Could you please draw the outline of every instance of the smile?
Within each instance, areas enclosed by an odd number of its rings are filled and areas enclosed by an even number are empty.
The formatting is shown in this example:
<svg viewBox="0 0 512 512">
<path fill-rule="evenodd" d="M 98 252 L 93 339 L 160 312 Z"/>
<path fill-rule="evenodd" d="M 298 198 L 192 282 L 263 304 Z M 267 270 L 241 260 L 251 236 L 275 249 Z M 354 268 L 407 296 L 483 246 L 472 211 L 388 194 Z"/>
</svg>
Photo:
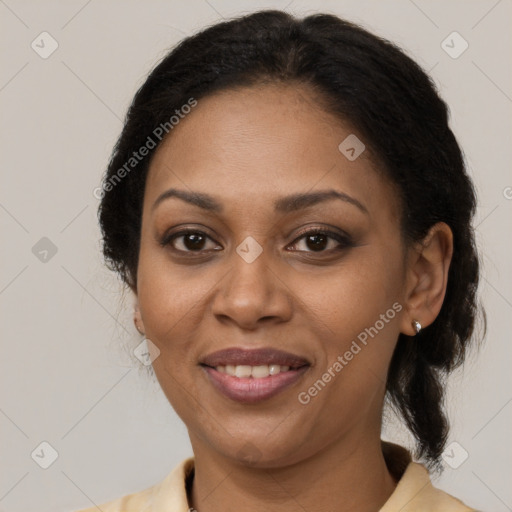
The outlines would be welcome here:
<svg viewBox="0 0 512 512">
<path fill-rule="evenodd" d="M 289 353 L 272 349 L 246 350 L 235 348 L 215 352 L 204 358 L 200 364 L 214 388 L 223 395 L 237 402 L 247 404 L 260 402 L 271 398 L 298 382 L 311 365 L 305 358 Z"/>
</svg>

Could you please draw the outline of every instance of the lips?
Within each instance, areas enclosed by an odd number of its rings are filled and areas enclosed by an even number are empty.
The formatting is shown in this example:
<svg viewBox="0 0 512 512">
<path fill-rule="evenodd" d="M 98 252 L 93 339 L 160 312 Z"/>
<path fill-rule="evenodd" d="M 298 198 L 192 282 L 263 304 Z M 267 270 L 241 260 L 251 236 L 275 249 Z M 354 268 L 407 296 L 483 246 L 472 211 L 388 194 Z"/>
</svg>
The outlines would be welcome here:
<svg viewBox="0 0 512 512">
<path fill-rule="evenodd" d="M 234 401 L 245 404 L 252 404 L 266 400 L 280 393 L 298 382 L 311 365 L 307 359 L 294 354 L 274 349 L 260 349 L 246 350 L 235 348 L 231 348 L 212 353 L 204 358 L 200 363 L 213 387 L 226 397 Z"/>
</svg>

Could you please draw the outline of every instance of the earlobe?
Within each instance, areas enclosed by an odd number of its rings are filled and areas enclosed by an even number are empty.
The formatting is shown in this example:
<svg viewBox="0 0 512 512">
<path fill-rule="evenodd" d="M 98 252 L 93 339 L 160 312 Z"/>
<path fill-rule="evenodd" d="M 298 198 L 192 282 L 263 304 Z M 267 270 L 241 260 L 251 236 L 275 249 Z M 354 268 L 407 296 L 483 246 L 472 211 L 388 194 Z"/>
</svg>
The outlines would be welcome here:
<svg viewBox="0 0 512 512">
<path fill-rule="evenodd" d="M 145 331 L 143 322 L 141 316 L 139 305 L 137 299 L 134 305 L 134 315 L 133 313 L 134 324 L 137 330 L 140 334 L 145 335 Z"/>
<path fill-rule="evenodd" d="M 407 335 L 413 336 L 419 332 L 418 327 L 423 328 L 431 324 L 440 312 L 446 291 L 448 279 L 448 273 L 453 253 L 453 235 L 449 226 L 442 221 L 432 226 L 424 240 L 415 247 L 408 263 L 408 289 L 405 307 L 407 313 L 403 319 L 402 332 Z"/>
</svg>

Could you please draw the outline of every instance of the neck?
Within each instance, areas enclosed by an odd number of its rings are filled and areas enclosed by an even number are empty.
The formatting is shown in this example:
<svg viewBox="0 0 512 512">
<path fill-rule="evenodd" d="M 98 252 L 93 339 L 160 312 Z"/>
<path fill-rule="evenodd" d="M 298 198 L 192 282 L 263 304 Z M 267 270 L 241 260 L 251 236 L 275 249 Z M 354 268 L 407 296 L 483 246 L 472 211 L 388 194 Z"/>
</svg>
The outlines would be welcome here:
<svg viewBox="0 0 512 512">
<path fill-rule="evenodd" d="M 196 439 L 191 438 L 195 456 L 195 474 L 188 504 L 199 512 L 212 512 L 220 510 L 231 512 L 246 510 L 257 512 L 278 509 L 284 512 L 302 510 L 353 512 L 374 512 L 382 507 L 394 490 L 396 483 L 388 469 L 383 454 L 380 440 L 377 435 L 372 443 L 360 436 L 357 440 L 340 440 L 311 457 L 291 465 L 277 468 L 249 467 L 205 447 Z"/>
</svg>

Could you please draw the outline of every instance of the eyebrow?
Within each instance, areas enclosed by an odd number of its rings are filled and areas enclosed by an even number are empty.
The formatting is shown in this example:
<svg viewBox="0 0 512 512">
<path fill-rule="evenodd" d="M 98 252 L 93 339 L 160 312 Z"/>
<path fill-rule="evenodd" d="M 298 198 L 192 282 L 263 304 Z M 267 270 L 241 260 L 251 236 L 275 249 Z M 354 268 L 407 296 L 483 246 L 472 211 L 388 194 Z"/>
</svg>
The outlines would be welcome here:
<svg viewBox="0 0 512 512">
<path fill-rule="evenodd" d="M 284 213 L 292 212 L 315 205 L 328 200 L 338 199 L 356 207 L 364 213 L 368 215 L 368 210 L 360 201 L 345 193 L 337 191 L 333 189 L 319 191 L 294 194 L 279 198 L 274 203 L 275 212 Z M 153 204 L 152 210 L 155 210 L 160 203 L 171 198 L 177 198 L 208 211 L 219 213 L 223 212 L 223 207 L 221 203 L 212 196 L 204 193 L 192 192 L 171 188 L 160 195 Z"/>
</svg>

